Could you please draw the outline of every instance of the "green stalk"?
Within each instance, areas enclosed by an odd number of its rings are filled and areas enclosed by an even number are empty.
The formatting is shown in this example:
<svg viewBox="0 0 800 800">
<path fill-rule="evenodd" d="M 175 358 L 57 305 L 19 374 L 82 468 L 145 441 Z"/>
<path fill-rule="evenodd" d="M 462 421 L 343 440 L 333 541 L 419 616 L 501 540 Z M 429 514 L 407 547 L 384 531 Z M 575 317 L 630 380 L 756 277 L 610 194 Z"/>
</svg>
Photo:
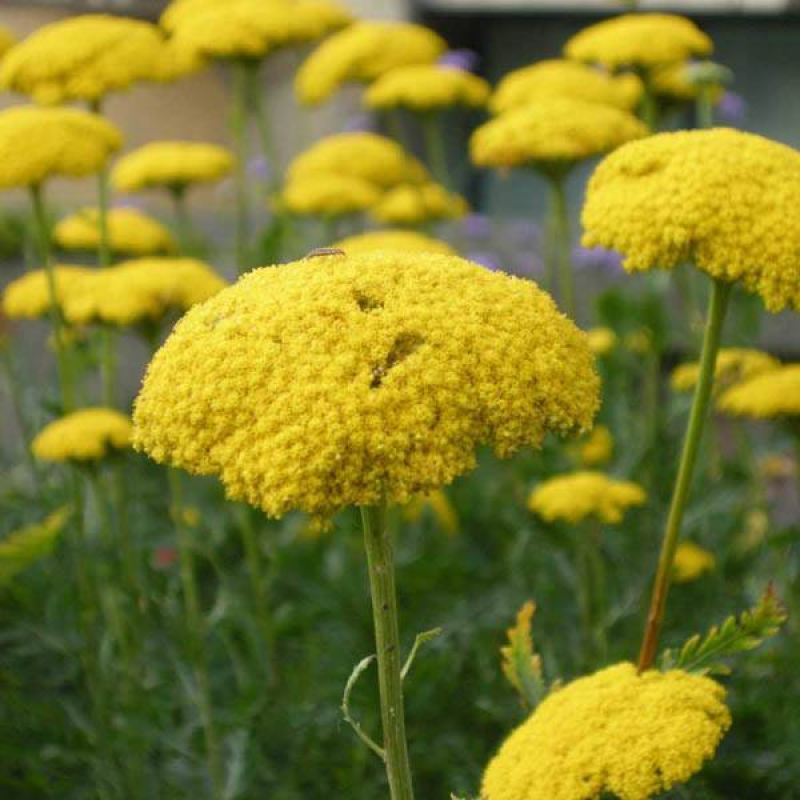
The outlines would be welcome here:
<svg viewBox="0 0 800 800">
<path fill-rule="evenodd" d="M 639 658 L 639 671 L 643 672 L 651 667 L 654 661 L 665 610 L 674 559 L 680 536 L 682 521 L 713 388 L 717 355 L 719 350 L 722 330 L 732 285 L 713 278 L 700 363 L 700 372 L 695 389 L 688 427 L 685 435 L 679 468 L 671 502 Z"/>
<path fill-rule="evenodd" d="M 559 281 L 559 300 L 564 311 L 570 318 L 575 319 L 575 295 L 570 253 L 570 233 L 564 181 L 564 176 L 551 176 L 548 180 L 550 191 L 550 213 L 552 221 L 550 231 L 552 238 L 550 253 L 554 263 L 550 274 L 557 274 Z"/>
<path fill-rule="evenodd" d="M 171 186 L 169 191 L 172 199 L 175 222 L 175 229 L 177 233 L 179 250 L 181 255 L 188 255 L 191 249 L 191 243 L 194 235 L 193 228 L 187 206 L 186 197 L 186 192 L 187 186 L 183 184 Z"/>
<path fill-rule="evenodd" d="M 361 508 L 361 514 L 369 575 L 376 643 L 385 761 L 391 800 L 414 800 L 405 729 L 402 670 L 392 544 L 386 523 L 387 508 L 384 500 L 379 506 Z"/>
<path fill-rule="evenodd" d="M 658 106 L 656 98 L 647 75 L 640 75 L 644 84 L 644 91 L 641 102 L 639 114 L 642 120 L 652 133 L 656 133 L 658 126 Z"/>
<path fill-rule="evenodd" d="M 15 363 L 15 360 L 10 339 L 6 344 L 0 343 L 0 358 L 5 376 L 12 408 L 15 416 L 22 440 L 24 455 L 26 461 L 34 483 L 38 483 L 39 477 L 39 470 L 30 448 L 32 437 L 30 427 L 25 410 L 21 383 Z"/>
<path fill-rule="evenodd" d="M 236 264 L 239 275 L 245 272 L 249 265 L 250 213 L 246 171 L 248 157 L 247 126 L 249 85 L 248 66 L 243 62 L 237 62 L 232 65 L 233 73 L 233 110 L 231 122 L 236 160 L 235 174 L 236 194 Z"/>
<path fill-rule="evenodd" d="M 446 149 L 442 132 L 440 111 L 427 111 L 422 114 L 422 121 L 426 153 L 431 171 L 436 179 L 447 188 L 451 188 L 451 179 Z"/>
<path fill-rule="evenodd" d="M 205 623 L 201 609 L 194 560 L 193 546 L 190 534 L 183 521 L 183 497 L 181 475 L 176 469 L 168 468 L 172 514 L 177 537 L 180 566 L 180 574 L 187 628 L 188 656 L 195 678 L 198 707 L 201 717 L 209 776 L 212 784 L 212 795 L 215 800 L 222 800 L 225 795 L 224 773 L 213 716 L 213 709 L 205 643 Z"/>
<path fill-rule="evenodd" d="M 64 339 L 64 327 L 62 315 L 58 303 L 58 297 L 54 270 L 52 261 L 51 236 L 45 208 L 42 185 L 30 185 L 30 196 L 33 209 L 34 224 L 41 263 L 46 275 L 50 303 L 49 312 L 54 340 L 61 397 L 62 409 L 65 413 L 73 410 L 75 404 L 72 374 Z"/>
<path fill-rule="evenodd" d="M 696 119 L 697 127 L 703 129 L 712 128 L 714 125 L 714 107 L 712 95 L 713 91 L 713 86 L 704 82 L 699 88 L 695 106 Z"/>
</svg>

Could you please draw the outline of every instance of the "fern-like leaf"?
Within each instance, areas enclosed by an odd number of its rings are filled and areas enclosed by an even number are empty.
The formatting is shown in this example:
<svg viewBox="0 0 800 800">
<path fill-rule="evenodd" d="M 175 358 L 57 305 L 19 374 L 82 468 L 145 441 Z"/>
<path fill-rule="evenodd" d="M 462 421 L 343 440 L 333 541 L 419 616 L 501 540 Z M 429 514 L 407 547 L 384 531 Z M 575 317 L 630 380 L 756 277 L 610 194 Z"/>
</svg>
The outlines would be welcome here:
<svg viewBox="0 0 800 800">
<path fill-rule="evenodd" d="M 532 601 L 527 601 L 516 615 L 516 624 L 507 630 L 509 644 L 501 648 L 502 670 L 507 679 L 519 694 L 525 707 L 532 710 L 538 705 L 547 693 L 547 687 L 544 677 L 541 657 L 535 650 L 532 634 L 532 620 L 536 607 Z"/>
</svg>

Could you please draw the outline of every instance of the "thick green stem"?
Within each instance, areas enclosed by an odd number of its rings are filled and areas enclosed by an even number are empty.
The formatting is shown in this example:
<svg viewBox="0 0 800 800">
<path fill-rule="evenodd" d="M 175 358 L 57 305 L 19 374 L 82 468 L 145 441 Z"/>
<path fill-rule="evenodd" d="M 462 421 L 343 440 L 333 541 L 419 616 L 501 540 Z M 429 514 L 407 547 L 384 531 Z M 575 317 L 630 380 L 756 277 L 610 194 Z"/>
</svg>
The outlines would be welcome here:
<svg viewBox="0 0 800 800">
<path fill-rule="evenodd" d="M 422 114 L 422 122 L 425 139 L 425 147 L 429 166 L 435 178 L 447 188 L 451 188 L 451 179 L 446 148 L 443 136 L 440 111 L 429 111 Z"/>
<path fill-rule="evenodd" d="M 180 566 L 180 575 L 186 619 L 188 651 L 188 657 L 191 664 L 196 686 L 196 694 L 203 730 L 207 763 L 214 800 L 221 800 L 225 796 L 224 773 L 213 716 L 210 682 L 205 643 L 205 622 L 201 608 L 195 568 L 193 547 L 190 534 L 183 520 L 183 496 L 181 476 L 177 470 L 168 468 L 171 499 L 171 511 L 177 538 Z"/>
<path fill-rule="evenodd" d="M 565 313 L 571 318 L 575 319 L 575 295 L 570 253 L 570 233 L 564 181 L 562 176 L 548 178 L 548 182 L 550 189 L 550 208 L 551 224 L 550 233 L 552 237 L 550 252 L 554 265 L 551 269 L 551 274 L 557 274 L 559 282 L 559 301 Z"/>
<path fill-rule="evenodd" d="M 680 537 L 681 527 L 714 383 L 717 355 L 719 350 L 722 330 L 731 290 L 731 284 L 714 279 L 711 294 L 700 363 L 700 372 L 695 389 L 688 427 L 685 435 L 679 468 L 671 502 L 639 658 L 639 672 L 649 669 L 654 661 L 664 614 L 675 554 Z"/>
<path fill-rule="evenodd" d="M 236 194 L 236 265 L 240 275 L 249 268 L 250 221 L 250 201 L 247 180 L 248 146 L 247 134 L 249 67 L 245 62 L 233 63 L 233 109 L 231 122 L 236 160 L 235 174 Z"/>
<path fill-rule="evenodd" d="M 639 116 L 652 133 L 656 133 L 658 128 L 658 120 L 659 112 L 657 99 L 651 87 L 649 79 L 647 75 L 643 75 L 644 90 L 641 102 Z"/>
<path fill-rule="evenodd" d="M 377 655 L 382 722 L 386 768 L 390 789 L 391 800 L 414 800 L 405 729 L 402 671 L 392 543 L 386 524 L 387 510 L 385 502 L 376 507 L 361 507 L 361 513 L 370 582 Z"/>
</svg>

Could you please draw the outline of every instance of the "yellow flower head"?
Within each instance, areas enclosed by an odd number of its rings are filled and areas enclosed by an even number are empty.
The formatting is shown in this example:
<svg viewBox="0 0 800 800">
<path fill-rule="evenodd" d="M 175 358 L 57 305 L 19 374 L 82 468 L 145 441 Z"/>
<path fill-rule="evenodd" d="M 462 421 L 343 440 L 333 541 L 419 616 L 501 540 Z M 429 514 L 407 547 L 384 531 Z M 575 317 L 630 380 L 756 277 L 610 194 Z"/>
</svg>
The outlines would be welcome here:
<svg viewBox="0 0 800 800">
<path fill-rule="evenodd" d="M 717 279 L 741 282 L 747 290 L 759 294 L 771 312 L 789 305 L 800 307 L 800 222 L 792 210 L 800 204 L 800 153 L 759 136 L 726 129 L 659 134 L 631 144 L 608 156 L 599 166 L 589 182 L 582 219 L 585 230 L 584 246 L 605 246 L 625 255 L 624 267 L 629 271 L 674 267 L 688 261 Z"/>
<path fill-rule="evenodd" d="M 622 521 L 625 511 L 630 507 L 643 505 L 647 499 L 646 492 L 635 482 L 616 480 L 601 472 L 587 471 L 576 471 L 541 482 L 532 492 L 528 501 L 529 509 L 549 522 L 562 520 L 570 524 L 577 524 L 589 518 L 593 518 L 605 523 L 615 524 Z"/>
<path fill-rule="evenodd" d="M 613 437 L 609 429 L 603 425 L 596 425 L 586 437 L 576 443 L 575 447 L 578 460 L 583 466 L 594 467 L 601 466 L 608 463 L 612 459 L 614 447 Z"/>
<path fill-rule="evenodd" d="M 112 187 L 119 192 L 135 192 L 149 188 L 182 188 L 194 183 L 217 181 L 232 170 L 235 160 L 229 151 L 217 145 L 193 142 L 173 141 L 159 141 L 150 143 L 126 154 L 117 161 L 111 176 Z"/>
<path fill-rule="evenodd" d="M 510 72 L 501 79 L 490 98 L 489 107 L 493 115 L 516 109 L 546 99 L 566 97 L 610 106 L 629 111 L 633 110 L 641 98 L 643 87 L 641 80 L 633 74 L 614 76 L 580 63 L 563 59 L 549 59 Z"/>
<path fill-rule="evenodd" d="M 16 44 L 16 38 L 12 32 L 4 26 L 0 26 L 0 57 L 2 57 L 10 48 Z"/>
<path fill-rule="evenodd" d="M 689 102 L 697 99 L 704 87 L 700 81 L 695 81 L 691 79 L 692 62 L 680 62 L 657 68 L 650 74 L 650 84 L 653 92 L 658 96 L 668 101 L 681 102 Z M 722 96 L 723 88 L 719 83 L 711 87 L 711 99 L 716 102 Z"/>
<path fill-rule="evenodd" d="M 137 209 L 120 207 L 110 209 L 107 218 L 108 232 L 111 250 L 115 253 L 141 256 L 174 251 L 176 246 L 170 231 L 160 223 Z M 59 221 L 53 231 L 54 242 L 63 250 L 91 251 L 98 248 L 100 240 L 97 208 L 86 208 Z"/>
<path fill-rule="evenodd" d="M 41 522 L 25 526 L 13 532 L 0 541 L 0 584 L 5 583 L 30 566 L 53 551 L 59 536 L 70 515 L 70 509 L 66 506 L 58 509 L 50 514 Z"/>
<path fill-rule="evenodd" d="M 713 554 L 696 544 L 688 541 L 679 543 L 676 551 L 673 566 L 672 578 L 674 582 L 682 583 L 694 581 L 707 572 L 713 571 L 716 566 L 716 560 Z"/>
<path fill-rule="evenodd" d="M 565 46 L 565 53 L 568 58 L 579 61 L 601 64 L 612 70 L 630 66 L 646 69 L 676 62 L 683 62 L 693 57 L 709 56 L 713 49 L 712 41 L 690 19 L 670 14 L 645 13 L 620 15 L 589 26 L 572 37 Z"/>
<path fill-rule="evenodd" d="M 33 270 L 14 280 L 4 289 L 2 309 L 6 316 L 11 319 L 33 319 L 46 316 L 50 309 L 50 294 L 47 277 L 45 270 Z M 75 291 L 79 291 L 79 286 L 96 271 L 87 267 L 67 265 L 58 265 L 53 268 L 56 300 L 61 305 L 65 296 Z"/>
<path fill-rule="evenodd" d="M 371 109 L 404 108 L 419 112 L 458 106 L 480 108 L 486 104 L 490 91 L 488 83 L 483 79 L 467 71 L 439 64 L 416 64 L 396 68 L 379 77 L 364 93 L 364 104 Z"/>
<path fill-rule="evenodd" d="M 172 80 L 197 68 L 199 64 L 167 43 L 156 26 L 146 22 L 117 16 L 90 14 L 70 17 L 43 26 L 8 52 L 0 65 L 0 85 L 7 89 L 31 96 L 38 104 L 53 105 L 76 101 L 99 101 L 109 93 L 125 89 L 137 82 L 145 80 L 155 81 Z"/>
<path fill-rule="evenodd" d="M 287 176 L 288 181 L 303 178 L 308 178 L 321 174 L 333 174 L 361 179 L 370 182 L 380 189 L 391 188 L 402 183 L 422 184 L 429 180 L 427 172 L 422 164 L 410 155 L 391 138 L 368 132 L 347 132 L 323 138 L 297 156 L 288 167 Z"/>
<path fill-rule="evenodd" d="M 306 214 L 333 217 L 360 213 L 376 205 L 381 197 L 380 189 L 364 178 L 333 173 L 314 173 L 291 178 L 286 182 L 278 199 L 278 204 L 295 214 Z"/>
<path fill-rule="evenodd" d="M 31 449 L 35 457 L 41 461 L 54 462 L 77 461 L 84 462 L 100 460 L 112 451 L 129 448 L 132 427 L 130 419 L 118 411 L 108 408 L 86 408 L 73 412 L 50 423 L 35 437 L 31 445 Z"/>
<path fill-rule="evenodd" d="M 439 184 L 428 183 L 419 186 L 407 184 L 400 185 L 386 192 L 377 204 L 372 210 L 372 215 L 382 224 L 415 225 L 436 220 L 455 219 L 465 215 L 469 209 L 466 201 L 462 196 L 449 192 Z"/>
<path fill-rule="evenodd" d="M 386 230 L 372 231 L 348 237 L 333 244 L 334 248 L 343 250 L 347 255 L 351 255 L 382 250 L 391 250 L 409 253 L 421 253 L 425 252 L 455 255 L 453 248 L 446 242 L 414 231 L 400 230 Z"/>
<path fill-rule="evenodd" d="M 507 168 L 526 166 L 544 169 L 568 167 L 575 163 L 610 151 L 629 141 L 645 136 L 648 129 L 629 112 L 609 106 L 566 97 L 556 98 L 545 98 L 535 103 L 504 113 L 481 126 L 471 135 L 470 150 L 472 161 L 480 167 Z"/>
<path fill-rule="evenodd" d="M 649 671 L 639 676 L 633 664 L 621 663 L 579 679 L 552 693 L 507 739 L 484 772 L 481 795 L 486 800 L 589 800 L 609 794 L 622 800 L 646 800 L 693 777 L 714 754 L 731 721 L 723 687 L 711 679 L 678 670 L 666 672 Z"/>
<path fill-rule="evenodd" d="M 587 333 L 590 349 L 597 355 L 601 356 L 606 355 L 613 351 L 618 344 L 618 338 L 615 332 L 610 328 L 601 326 L 591 329 Z"/>
<path fill-rule="evenodd" d="M 730 415 L 761 419 L 800 415 L 800 365 L 792 364 L 775 369 L 729 388 L 720 397 L 717 404 L 718 409 Z"/>
<path fill-rule="evenodd" d="M 233 0 L 201 2 L 191 0 L 172 4 L 163 14 L 160 24 L 172 34 L 176 43 L 199 56 L 211 58 L 260 58 L 278 48 L 315 40 L 349 23 L 351 19 L 349 12 L 331 0 Z"/>
<path fill-rule="evenodd" d="M 296 76 L 295 89 L 298 98 L 306 105 L 316 105 L 325 101 L 347 82 L 359 82 L 368 83 L 397 68 L 415 64 L 431 64 L 446 50 L 446 42 L 431 30 L 419 25 L 405 22 L 361 21 L 353 24 L 325 40 L 302 64 Z"/>
<path fill-rule="evenodd" d="M 104 166 L 110 155 L 122 146 L 122 138 L 117 129 L 101 117 L 81 110 L 68 108 L 40 108 L 33 106 L 15 106 L 0 112 L 0 189 L 36 185 L 53 176 L 80 177 L 96 172 Z"/>
<path fill-rule="evenodd" d="M 758 350 L 745 348 L 722 348 L 718 353 L 715 370 L 715 382 L 718 390 L 780 368 L 780 361 L 767 353 Z M 700 368 L 699 362 L 686 362 L 675 368 L 671 376 L 671 384 L 674 391 L 685 392 L 693 390 L 699 378 Z"/>
<path fill-rule="evenodd" d="M 155 459 L 199 474 L 218 474 L 231 497 L 247 501 L 275 517 L 294 509 L 325 517 L 346 506 L 376 504 L 382 496 L 402 505 L 417 494 L 439 488 L 475 466 L 476 447 L 487 444 L 503 457 L 524 446 L 538 446 L 546 431 L 565 432 L 589 426 L 597 407 L 599 383 L 584 336 L 533 283 L 486 270 L 454 256 L 381 251 L 350 256 L 326 255 L 248 273 L 237 284 L 186 314 L 151 363 L 135 407 L 135 446 Z"/>
</svg>

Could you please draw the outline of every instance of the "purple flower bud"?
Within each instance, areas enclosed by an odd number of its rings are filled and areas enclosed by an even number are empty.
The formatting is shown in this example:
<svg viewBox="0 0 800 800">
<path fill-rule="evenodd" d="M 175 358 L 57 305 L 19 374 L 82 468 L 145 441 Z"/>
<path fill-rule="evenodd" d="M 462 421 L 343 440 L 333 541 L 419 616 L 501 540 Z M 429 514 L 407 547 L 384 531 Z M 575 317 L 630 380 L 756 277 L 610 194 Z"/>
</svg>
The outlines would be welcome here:
<svg viewBox="0 0 800 800">
<path fill-rule="evenodd" d="M 725 91 L 717 103 L 716 110 L 721 121 L 733 124 L 738 124 L 743 123 L 747 115 L 747 104 L 744 98 L 740 94 L 730 91 Z"/>
<path fill-rule="evenodd" d="M 263 156 L 256 156 L 249 161 L 247 169 L 247 173 L 250 178 L 259 181 L 268 182 L 272 173 L 271 167 L 267 159 Z"/>
<path fill-rule="evenodd" d="M 474 72 L 477 68 L 479 60 L 479 56 L 475 51 L 468 49 L 447 50 L 438 60 L 437 63 L 442 66 L 469 72 Z"/>
<path fill-rule="evenodd" d="M 470 213 L 463 218 L 462 223 L 463 232 L 467 237 L 477 239 L 487 238 L 491 235 L 492 229 L 492 223 L 490 217 L 484 214 L 478 213 Z"/>
<path fill-rule="evenodd" d="M 467 259 L 472 262 L 483 266 L 491 271 L 501 271 L 501 265 L 496 254 L 488 251 L 475 251 L 467 254 Z"/>
<path fill-rule="evenodd" d="M 614 274 L 622 272 L 622 258 L 620 254 L 615 251 L 600 247 L 587 248 L 581 247 L 576 247 L 572 253 L 572 262 L 576 269 L 583 270 L 594 270 Z"/>
</svg>

